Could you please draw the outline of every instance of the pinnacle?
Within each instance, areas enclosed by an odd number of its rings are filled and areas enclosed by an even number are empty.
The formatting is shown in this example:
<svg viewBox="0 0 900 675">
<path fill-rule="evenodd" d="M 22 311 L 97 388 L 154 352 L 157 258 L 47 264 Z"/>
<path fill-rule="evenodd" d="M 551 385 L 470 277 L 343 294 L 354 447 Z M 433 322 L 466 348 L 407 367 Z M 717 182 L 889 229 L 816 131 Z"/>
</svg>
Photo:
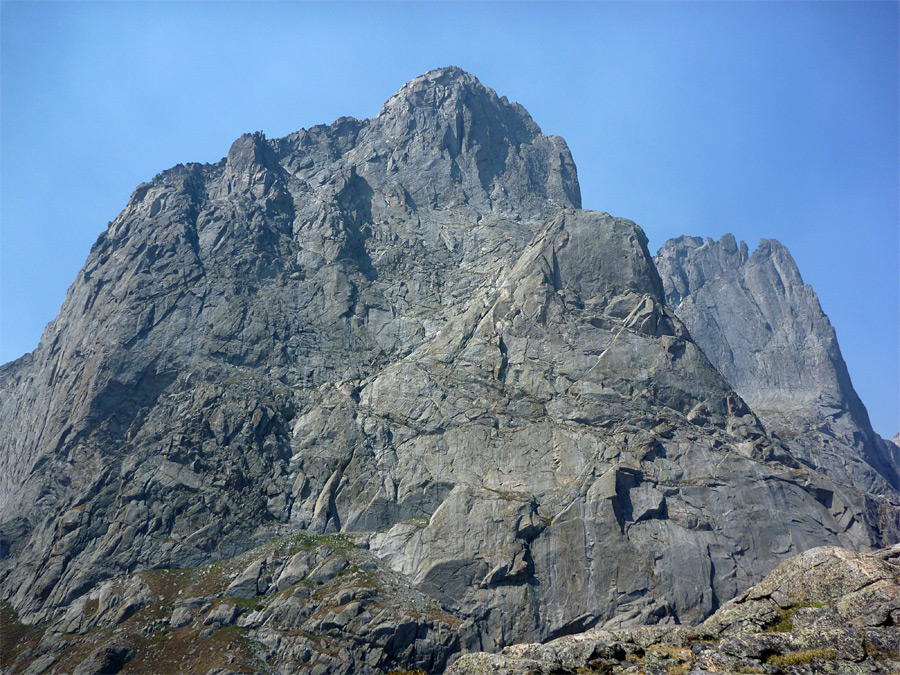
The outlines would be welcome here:
<svg viewBox="0 0 900 675">
<path fill-rule="evenodd" d="M 494 91 L 483 86 L 475 76 L 455 66 L 449 66 L 432 70 L 414 78 L 405 84 L 385 103 L 380 114 L 389 113 L 397 108 L 404 109 L 411 105 L 419 107 L 428 102 L 435 106 L 448 99 L 458 99 L 462 93 L 473 94 L 499 104 L 499 99 Z"/>
<path fill-rule="evenodd" d="M 448 86 L 457 86 L 476 85 L 480 88 L 484 89 L 477 77 L 456 66 L 447 66 L 429 71 L 411 80 L 407 85 L 414 87 L 418 85 L 431 86 L 437 85 Z"/>
</svg>

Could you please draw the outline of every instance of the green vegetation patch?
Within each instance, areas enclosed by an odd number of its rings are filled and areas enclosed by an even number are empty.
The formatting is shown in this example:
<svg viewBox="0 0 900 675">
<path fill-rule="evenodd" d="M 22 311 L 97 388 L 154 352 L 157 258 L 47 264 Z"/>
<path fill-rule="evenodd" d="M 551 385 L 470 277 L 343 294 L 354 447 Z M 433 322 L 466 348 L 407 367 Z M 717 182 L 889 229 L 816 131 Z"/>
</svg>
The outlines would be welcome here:
<svg viewBox="0 0 900 675">
<path fill-rule="evenodd" d="M 345 534 L 334 534 L 310 535 L 301 533 L 287 537 L 279 538 L 275 541 L 277 546 L 281 545 L 281 550 L 288 555 L 292 555 L 300 551 L 310 551 L 320 547 L 325 546 L 336 552 L 347 551 L 357 547 Z"/>
<path fill-rule="evenodd" d="M 793 630 L 794 626 L 793 627 L 792 617 L 795 612 L 794 610 L 788 610 L 780 609 L 781 619 L 774 625 L 766 627 L 765 631 L 774 632 L 787 632 Z"/>
<path fill-rule="evenodd" d="M 0 668 L 7 670 L 19 654 L 26 649 L 37 647 L 43 632 L 34 627 L 23 624 L 18 619 L 18 614 L 8 602 L 0 602 Z"/>
<path fill-rule="evenodd" d="M 765 628 L 766 631 L 773 632 L 787 632 L 793 630 L 794 627 L 792 619 L 795 614 L 801 609 L 809 607 L 818 608 L 826 607 L 827 603 L 801 602 L 787 609 L 779 609 L 782 618 L 775 624 Z"/>
<path fill-rule="evenodd" d="M 224 668 L 243 673 L 259 672 L 259 665 L 245 634 L 248 630 L 235 626 L 228 626 L 217 630 L 207 637 L 199 637 L 200 629 L 189 627 L 166 633 L 157 633 L 150 636 L 138 638 L 135 647 L 135 657 L 125 665 L 121 673 L 162 673 L 173 672 L 173 667 L 179 672 L 205 672 L 215 668 Z"/>
<path fill-rule="evenodd" d="M 502 499 L 506 501 L 515 501 L 526 502 L 531 501 L 532 497 L 529 493 L 498 489 L 484 486 L 484 489 L 497 495 Z"/>
<path fill-rule="evenodd" d="M 669 667 L 666 672 L 666 675 L 686 675 L 691 667 L 691 662 L 685 662 L 678 665 Z"/>
<path fill-rule="evenodd" d="M 781 655 L 775 655 L 770 657 L 767 661 L 767 663 L 778 666 L 804 665 L 809 664 L 817 659 L 828 660 L 835 660 L 837 657 L 837 651 L 831 647 L 791 652 Z"/>
</svg>

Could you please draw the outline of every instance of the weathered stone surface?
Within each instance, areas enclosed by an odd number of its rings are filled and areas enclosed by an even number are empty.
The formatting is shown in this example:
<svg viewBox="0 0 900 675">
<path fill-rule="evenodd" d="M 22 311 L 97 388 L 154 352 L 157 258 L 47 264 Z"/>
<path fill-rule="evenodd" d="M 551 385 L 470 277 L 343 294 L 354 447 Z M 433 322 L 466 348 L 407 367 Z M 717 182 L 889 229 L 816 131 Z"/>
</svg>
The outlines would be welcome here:
<svg viewBox="0 0 900 675">
<path fill-rule="evenodd" d="M 203 620 L 203 625 L 216 625 L 223 626 L 232 625 L 239 614 L 238 608 L 234 605 L 226 602 L 222 602 L 212 609 Z"/>
<path fill-rule="evenodd" d="M 615 631 L 595 630 L 541 644 L 523 644 L 507 647 L 499 654 L 464 654 L 447 670 L 448 675 L 471 673 L 507 673 L 511 675 L 530 673 L 644 673 L 650 675 L 676 672 L 793 673 L 895 673 L 900 666 L 900 546 L 867 554 L 832 547 L 814 548 L 780 565 L 765 579 L 725 605 L 697 628 L 671 627 L 646 627 Z"/>
<path fill-rule="evenodd" d="M 883 442 L 888 454 L 889 459 L 888 460 L 891 466 L 896 466 L 900 467 L 900 432 L 891 439 L 881 439 Z"/>
<path fill-rule="evenodd" d="M 260 576 L 265 565 L 265 561 L 255 561 L 246 569 L 230 584 L 225 593 L 227 597 L 248 599 L 254 597 L 259 594 L 258 588 Z"/>
<path fill-rule="evenodd" d="M 180 628 L 191 623 L 193 619 L 193 616 L 188 608 L 182 606 L 176 607 L 169 619 L 169 623 L 172 628 Z"/>
<path fill-rule="evenodd" d="M 73 669 L 66 636 L 113 635 L 190 636 L 219 654 L 259 658 L 276 667 L 299 662 L 310 672 L 371 672 L 398 667 L 439 672 L 457 653 L 562 636 L 597 626 L 609 629 L 659 622 L 699 622 L 791 555 L 824 543 L 865 550 L 896 537 L 898 510 L 873 480 L 859 484 L 793 452 L 791 444 L 771 433 L 713 365 L 671 308 L 642 231 L 631 221 L 581 209 L 575 166 L 562 139 L 543 135 L 527 113 L 456 68 L 428 73 L 404 86 L 371 121 L 346 118 L 275 140 L 248 133 L 216 165 L 180 165 L 141 185 L 98 241 L 36 352 L 0 368 L 0 597 L 41 634 L 41 649 L 21 657 L 20 664 L 37 663 L 48 654 Z M 155 660 L 135 636 L 133 668 L 168 668 Z M 252 633 L 248 644 L 220 628 L 225 619 Z M 195 652 L 166 656 L 200 667 Z"/>
<path fill-rule="evenodd" d="M 74 675 L 107 675 L 118 673 L 133 654 L 131 650 L 124 646 L 117 644 L 112 644 L 103 647 L 93 654 L 79 665 L 74 671 Z"/>
<path fill-rule="evenodd" d="M 104 589 L 70 608 L 63 619 L 43 628 L 39 645 L 13 664 L 12 672 L 21 672 L 27 663 L 32 672 L 73 672 L 108 672 L 99 668 L 123 666 L 112 657 L 125 657 L 125 672 L 209 672 L 210 666 L 230 672 L 258 672 L 261 658 L 271 671 L 292 672 L 316 669 L 327 673 L 380 672 L 414 667 L 438 673 L 461 648 L 462 621 L 376 559 L 371 553 L 343 535 L 299 536 L 278 537 L 233 559 L 189 569 L 143 571 L 106 583 Z M 281 579 L 300 553 L 312 560 L 342 560 L 345 567 L 327 579 L 299 581 L 275 592 L 235 602 L 226 595 L 232 577 L 251 567 L 266 568 Z M 153 590 L 124 622 L 106 608 L 109 597 L 125 597 L 134 587 Z M 4 657 L 15 655 L 20 645 L 4 645 Z"/>
<path fill-rule="evenodd" d="M 831 325 L 810 285 L 805 285 L 788 250 L 777 241 L 764 239 L 751 256 L 744 241 L 738 245 L 731 234 L 718 241 L 685 236 L 665 242 L 655 258 L 665 288 L 666 300 L 687 327 L 693 339 L 770 430 L 778 434 L 798 459 L 844 483 L 875 492 L 895 493 L 900 487 L 900 464 L 885 442 L 873 432 L 865 409 L 854 390 Z"/>
</svg>

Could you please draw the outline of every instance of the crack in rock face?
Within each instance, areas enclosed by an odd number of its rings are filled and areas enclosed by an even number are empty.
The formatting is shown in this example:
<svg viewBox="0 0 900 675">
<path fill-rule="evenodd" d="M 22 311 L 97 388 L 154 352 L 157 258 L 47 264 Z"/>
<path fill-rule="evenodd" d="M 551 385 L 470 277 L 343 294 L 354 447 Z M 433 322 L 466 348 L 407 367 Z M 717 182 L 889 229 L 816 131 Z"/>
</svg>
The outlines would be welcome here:
<svg viewBox="0 0 900 675">
<path fill-rule="evenodd" d="M 629 220 L 582 209 L 576 167 L 562 138 L 545 135 L 527 112 L 458 68 L 442 68 L 406 83 L 371 120 L 344 118 L 278 139 L 246 133 L 217 164 L 178 165 L 143 183 L 99 238 L 36 351 L 0 368 L 0 609 L 4 630 L 3 668 L 33 672 L 288 670 L 299 662 L 314 672 L 442 671 L 464 652 L 497 652 L 507 645 L 657 624 L 699 624 L 792 556 L 823 544 L 866 552 L 898 541 L 897 447 L 875 437 L 844 367 L 833 330 L 783 245 L 765 240 L 754 254 L 728 236 L 719 242 L 685 237 L 668 242 L 653 259 L 641 228 Z M 638 652 L 611 645 L 609 658 Z M 890 628 L 891 608 L 876 627 Z"/>
</svg>

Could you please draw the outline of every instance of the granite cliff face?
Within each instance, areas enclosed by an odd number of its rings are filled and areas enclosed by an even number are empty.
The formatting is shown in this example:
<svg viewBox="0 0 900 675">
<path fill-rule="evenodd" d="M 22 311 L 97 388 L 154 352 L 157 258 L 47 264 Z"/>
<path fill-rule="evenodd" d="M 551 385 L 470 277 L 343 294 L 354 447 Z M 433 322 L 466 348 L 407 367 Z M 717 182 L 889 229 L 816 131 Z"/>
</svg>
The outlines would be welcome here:
<svg viewBox="0 0 900 675">
<path fill-rule="evenodd" d="M 900 490 L 898 466 L 885 442 L 873 432 L 866 411 L 853 388 L 832 326 L 822 311 L 814 290 L 804 283 L 788 250 L 776 240 L 763 240 L 752 256 L 743 242 L 738 246 L 731 234 L 717 242 L 696 237 L 682 237 L 666 242 L 654 258 L 664 283 L 667 303 L 687 326 L 693 339 L 768 428 L 783 440 L 797 459 L 844 482 L 875 493 Z"/>
<path fill-rule="evenodd" d="M 448 674 L 471 675 L 502 673 L 509 675 L 573 675 L 580 673 L 663 675 L 674 673 L 782 673 L 793 675 L 821 673 L 889 675 L 898 671 L 900 660 L 900 547 L 864 554 L 833 547 L 814 548 L 782 564 L 757 585 L 738 596 L 697 627 L 643 627 L 612 631 L 596 630 L 542 644 L 523 644 L 506 647 L 501 654 L 473 654 L 462 657 L 449 669 Z"/>
<path fill-rule="evenodd" d="M 406 84 L 371 121 L 346 118 L 272 141 L 256 133 L 240 137 L 219 164 L 177 166 L 141 186 L 99 239 L 36 351 L 0 369 L 0 598 L 10 619 L 41 633 L 6 651 L 13 669 L 38 662 L 48 670 L 170 667 L 143 661 L 167 639 L 196 645 L 173 669 L 268 667 L 289 671 L 299 662 L 320 672 L 366 672 L 403 666 L 439 672 L 457 653 L 555 637 L 589 628 L 703 619 L 790 555 L 826 543 L 864 550 L 897 540 L 899 509 L 875 459 L 863 451 L 843 472 L 815 458 L 817 447 L 794 443 L 753 409 L 753 388 L 747 394 L 670 307 L 670 274 L 659 275 L 640 227 L 627 220 L 582 210 L 575 166 L 564 140 L 543 134 L 527 113 L 457 68 L 430 72 Z M 228 661 L 200 660 L 206 644 Z"/>
</svg>

